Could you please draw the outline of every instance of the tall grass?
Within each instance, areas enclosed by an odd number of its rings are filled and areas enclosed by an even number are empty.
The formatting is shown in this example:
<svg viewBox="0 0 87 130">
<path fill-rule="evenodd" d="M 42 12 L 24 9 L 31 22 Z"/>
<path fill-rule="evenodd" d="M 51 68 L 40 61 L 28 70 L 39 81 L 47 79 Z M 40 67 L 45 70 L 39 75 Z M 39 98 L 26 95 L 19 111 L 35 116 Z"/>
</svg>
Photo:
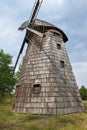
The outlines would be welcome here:
<svg viewBox="0 0 87 130">
<path fill-rule="evenodd" d="M 85 110 L 84 111 L 84 112 L 79 113 L 75 114 L 65 115 L 47 116 L 40 115 L 24 114 L 18 114 L 14 113 L 11 109 L 12 96 L 9 96 L 3 104 L 0 104 L 0 130 L 87 130 L 87 101 L 82 102 L 84 103 Z"/>
</svg>

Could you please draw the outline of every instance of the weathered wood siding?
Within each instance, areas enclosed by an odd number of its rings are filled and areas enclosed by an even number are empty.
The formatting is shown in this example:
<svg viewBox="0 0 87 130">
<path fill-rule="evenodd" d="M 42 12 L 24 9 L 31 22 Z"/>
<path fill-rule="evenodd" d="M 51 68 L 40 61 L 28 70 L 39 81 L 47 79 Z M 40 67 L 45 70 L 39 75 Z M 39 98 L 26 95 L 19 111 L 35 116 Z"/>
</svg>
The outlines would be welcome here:
<svg viewBox="0 0 87 130">
<path fill-rule="evenodd" d="M 38 40 L 33 40 L 33 38 L 36 39 L 38 39 L 38 36 L 37 38 L 33 37 L 31 40 L 32 42 L 31 44 L 29 43 L 25 57 L 22 69 L 18 82 L 19 87 L 18 92 L 15 96 L 14 99 L 13 106 L 13 110 L 18 113 L 23 113 L 42 114 L 55 114 L 59 113 L 63 114 L 70 113 L 79 112 L 83 110 L 83 107 L 79 93 L 74 75 L 72 71 L 72 69 L 66 50 L 65 45 L 63 41 L 62 35 L 60 36 L 54 36 L 52 32 L 48 32 L 42 40 L 40 39 Z M 40 84 L 41 86 L 41 92 L 36 94 L 33 91 L 33 85 L 36 84 Z M 61 68 L 60 63 L 60 61 L 64 61 L 64 68 Z M 57 49 L 57 44 L 61 44 L 61 49 Z"/>
</svg>

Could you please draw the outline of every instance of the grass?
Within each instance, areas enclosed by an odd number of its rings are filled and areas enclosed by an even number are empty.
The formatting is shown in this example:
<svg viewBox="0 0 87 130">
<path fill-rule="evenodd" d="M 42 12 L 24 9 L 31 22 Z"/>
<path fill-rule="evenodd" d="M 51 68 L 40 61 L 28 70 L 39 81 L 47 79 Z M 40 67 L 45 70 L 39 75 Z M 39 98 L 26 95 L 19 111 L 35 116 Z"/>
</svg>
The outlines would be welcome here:
<svg viewBox="0 0 87 130">
<path fill-rule="evenodd" d="M 83 101 L 85 109 L 84 112 L 79 113 L 75 114 L 65 115 L 47 116 L 45 115 L 46 116 L 40 115 L 24 114 L 17 114 L 12 111 L 11 108 L 12 97 L 7 97 L 7 99 L 4 103 L 0 105 L 0 130 L 87 130 L 87 101 Z"/>
</svg>

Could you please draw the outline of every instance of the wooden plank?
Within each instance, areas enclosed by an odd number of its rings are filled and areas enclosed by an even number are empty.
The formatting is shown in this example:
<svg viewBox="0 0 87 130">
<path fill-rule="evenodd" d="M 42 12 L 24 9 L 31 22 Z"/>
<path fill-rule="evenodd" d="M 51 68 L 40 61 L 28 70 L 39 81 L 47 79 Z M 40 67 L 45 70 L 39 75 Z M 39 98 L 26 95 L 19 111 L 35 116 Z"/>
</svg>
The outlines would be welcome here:
<svg viewBox="0 0 87 130">
<path fill-rule="evenodd" d="M 43 37 L 43 33 L 40 32 L 28 27 L 25 28 L 29 31 L 30 31 L 35 34 L 41 37 Z"/>
</svg>

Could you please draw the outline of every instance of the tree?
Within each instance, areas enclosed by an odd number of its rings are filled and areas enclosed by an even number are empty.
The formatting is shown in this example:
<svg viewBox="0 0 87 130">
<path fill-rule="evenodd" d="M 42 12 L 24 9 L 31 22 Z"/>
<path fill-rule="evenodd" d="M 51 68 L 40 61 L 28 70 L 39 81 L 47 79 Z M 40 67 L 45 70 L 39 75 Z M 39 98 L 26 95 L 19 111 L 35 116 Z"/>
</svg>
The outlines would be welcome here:
<svg viewBox="0 0 87 130">
<path fill-rule="evenodd" d="M 81 86 L 80 90 L 79 88 L 80 95 L 83 100 L 87 100 L 87 88 L 84 87 L 86 86 Z"/>
<path fill-rule="evenodd" d="M 2 102 L 6 95 L 11 93 L 14 89 L 15 83 L 16 83 L 16 79 L 14 75 L 13 74 L 13 67 L 11 66 L 12 60 L 12 56 L 8 54 L 5 54 L 3 50 L 0 50 L 0 104 Z"/>
<path fill-rule="evenodd" d="M 23 56 L 22 61 L 19 65 L 18 71 L 16 71 L 15 75 L 16 74 L 17 81 L 18 80 L 21 73 L 24 60 L 25 56 L 24 58 Z"/>
</svg>

